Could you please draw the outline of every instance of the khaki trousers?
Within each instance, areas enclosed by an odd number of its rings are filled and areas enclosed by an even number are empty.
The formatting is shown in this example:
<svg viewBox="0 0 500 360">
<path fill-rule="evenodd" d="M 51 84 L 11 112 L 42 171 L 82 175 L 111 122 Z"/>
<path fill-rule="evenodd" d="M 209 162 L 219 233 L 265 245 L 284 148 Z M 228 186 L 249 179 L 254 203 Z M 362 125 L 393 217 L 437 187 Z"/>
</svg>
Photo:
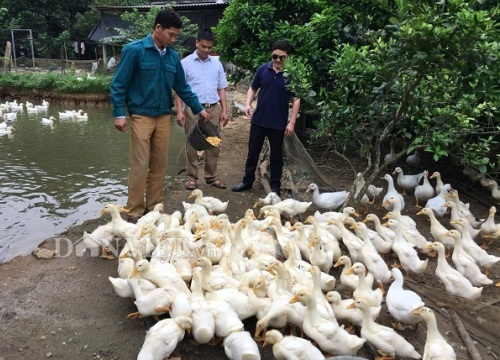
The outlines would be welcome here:
<svg viewBox="0 0 500 360">
<path fill-rule="evenodd" d="M 142 216 L 145 210 L 153 210 L 155 205 L 159 203 L 163 203 L 163 193 L 164 181 L 166 173 L 168 154 L 170 135 L 170 115 L 163 115 L 155 117 L 148 116 L 134 115 L 130 121 L 131 136 L 130 141 L 130 166 L 128 184 L 128 195 L 127 208 L 129 211 L 128 216 Z"/>
<path fill-rule="evenodd" d="M 205 151 L 204 180 L 210 182 L 216 180 L 218 176 L 217 169 L 219 154 L 219 147 L 213 147 Z M 191 146 L 186 139 L 186 161 L 187 177 L 198 181 L 198 165 L 199 159 L 197 151 Z M 200 116 L 193 114 L 190 108 L 186 106 L 184 111 L 185 119 L 185 126 L 184 124 L 185 133 L 188 134 L 190 130 L 196 123 Z M 210 121 L 220 129 L 220 117 L 222 109 L 221 105 L 218 104 L 210 107 L 205 107 L 205 110 L 210 114 Z"/>
</svg>

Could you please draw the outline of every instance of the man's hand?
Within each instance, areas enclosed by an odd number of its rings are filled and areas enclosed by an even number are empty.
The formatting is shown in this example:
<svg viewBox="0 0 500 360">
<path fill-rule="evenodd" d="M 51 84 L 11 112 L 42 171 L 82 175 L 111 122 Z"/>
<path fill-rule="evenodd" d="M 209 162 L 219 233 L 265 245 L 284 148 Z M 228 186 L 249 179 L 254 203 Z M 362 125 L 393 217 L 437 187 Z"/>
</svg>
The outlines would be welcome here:
<svg viewBox="0 0 500 360">
<path fill-rule="evenodd" d="M 294 123 L 289 122 L 287 125 L 286 129 L 285 130 L 285 136 L 289 136 L 293 134 L 294 130 Z"/>
<path fill-rule="evenodd" d="M 222 111 L 221 114 L 220 119 L 222 127 L 225 127 L 227 124 L 229 119 L 227 113 L 228 112 Z"/>
<path fill-rule="evenodd" d="M 184 127 L 185 123 L 185 116 L 183 112 L 178 112 L 176 116 L 176 121 L 179 126 Z"/>
<path fill-rule="evenodd" d="M 204 122 L 205 122 L 209 121 L 209 117 L 210 117 L 207 111 L 204 109 L 199 115 L 202 119 L 203 117 Z"/>
<path fill-rule="evenodd" d="M 128 130 L 128 121 L 126 117 L 120 117 L 115 119 L 114 125 L 116 129 L 122 132 L 127 132 Z"/>
</svg>

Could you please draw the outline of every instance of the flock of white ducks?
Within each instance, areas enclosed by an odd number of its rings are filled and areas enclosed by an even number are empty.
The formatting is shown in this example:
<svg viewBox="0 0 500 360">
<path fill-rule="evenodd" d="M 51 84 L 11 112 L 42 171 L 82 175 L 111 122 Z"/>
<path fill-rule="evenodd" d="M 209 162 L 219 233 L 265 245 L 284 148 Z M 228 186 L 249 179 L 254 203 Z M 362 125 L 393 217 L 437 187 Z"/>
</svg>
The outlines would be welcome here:
<svg viewBox="0 0 500 360">
<path fill-rule="evenodd" d="M 13 101 L 7 101 L 3 103 L 0 103 L 0 118 L 4 120 L 0 124 L 0 135 L 12 135 L 15 129 L 12 123 L 17 120 L 18 114 L 25 112 L 30 115 L 40 119 L 40 123 L 45 126 L 52 127 L 57 119 L 55 116 L 47 116 L 49 109 L 49 102 L 45 100 L 42 100 L 41 104 L 34 104 L 28 100 L 26 103 L 18 103 L 16 99 Z M 63 120 L 84 121 L 88 120 L 88 114 L 81 109 L 77 110 L 67 110 L 59 113 L 58 120 Z"/>
<path fill-rule="evenodd" d="M 228 201 L 206 196 L 198 188 L 191 193 L 194 203 L 183 202 L 184 212 L 165 213 L 161 203 L 133 225 L 119 215 L 127 210 L 117 205 L 107 204 L 101 212 L 111 215 L 111 221 L 83 237 L 87 248 L 102 249 L 103 258 L 115 258 L 109 249 L 116 239 L 126 239 L 118 256 L 117 277 L 108 277 L 118 296 L 133 298 L 137 310 L 129 318 L 169 314 L 170 318 L 160 319 L 148 332 L 137 359 L 161 359 L 170 356 L 188 330 L 199 344 L 222 344 L 228 359 L 261 359 L 257 341 L 272 344 L 276 359 L 320 359 L 332 355 L 355 355 L 367 341 L 386 356 L 431 359 L 440 350 L 442 354 L 435 359 L 456 359 L 453 349 L 439 331 L 435 316 L 416 293 L 403 288 L 402 268 L 407 276 L 413 273 L 437 277 L 447 293 L 472 299 L 479 298 L 484 287 L 494 283 L 486 274 L 500 260 L 475 243 L 474 237 L 480 235 L 493 241 L 499 232 L 494 219 L 496 208 L 492 207 L 486 220 L 478 223 L 449 184 L 441 184 L 439 190 L 418 198 L 425 206 L 415 214 L 429 217 L 431 239 L 426 239 L 418 230 L 412 217 L 401 214 L 405 200 L 395 189 L 391 175 L 385 175 L 389 188 L 382 203 L 388 211 L 382 220 L 376 214 L 368 214 L 362 222 L 354 219 L 359 215 L 352 207 L 336 213 L 343 192 L 321 193 L 315 183 L 308 186 L 314 201 L 282 200 L 273 193 L 257 201 L 254 207 L 261 206 L 258 220 L 250 208 L 237 223 L 231 223 L 227 215 Z M 398 331 L 424 320 L 428 324 L 426 345 L 421 355 Z M 393 319 L 395 329 L 378 322 L 384 300 Z M 302 223 L 294 218 L 304 214 L 313 202 L 326 212 L 317 211 Z M 249 334 L 242 321 L 251 317 L 257 318 L 255 333 Z M 440 221 L 448 208 L 455 211 L 449 229 Z M 438 253 L 435 274 L 428 270 L 429 256 Z M 332 268 L 343 267 L 338 280 L 331 274 Z M 384 257 L 389 255 L 397 259 L 390 269 Z M 362 327 L 357 336 L 344 325 Z M 422 172 L 421 177 L 428 181 L 428 172 Z M 452 264 L 446 257 L 452 252 Z M 441 178 L 435 172 L 430 178 Z M 297 330 L 308 338 L 297 336 Z M 285 219 L 295 220 L 293 225 Z M 286 335 L 290 329 L 294 335 Z"/>
</svg>

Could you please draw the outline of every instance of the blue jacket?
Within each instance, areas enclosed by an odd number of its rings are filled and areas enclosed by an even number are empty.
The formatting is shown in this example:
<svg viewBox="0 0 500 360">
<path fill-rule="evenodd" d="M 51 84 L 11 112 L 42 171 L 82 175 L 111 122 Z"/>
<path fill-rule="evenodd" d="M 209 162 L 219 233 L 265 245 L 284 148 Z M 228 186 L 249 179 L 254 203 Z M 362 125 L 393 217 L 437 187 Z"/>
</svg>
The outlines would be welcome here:
<svg viewBox="0 0 500 360">
<path fill-rule="evenodd" d="M 126 116 L 125 108 L 130 115 L 138 115 L 155 116 L 169 114 L 174 104 L 173 100 L 172 89 L 176 91 L 177 95 L 191 108 L 194 114 L 200 113 L 203 109 L 196 95 L 191 90 L 190 86 L 186 83 L 185 76 L 178 53 L 169 47 L 166 48 L 166 52 L 162 57 L 159 53 L 152 40 L 152 33 L 146 37 L 132 42 L 124 46 L 119 63 L 114 75 L 111 85 L 111 99 L 113 106 L 113 117 Z"/>
</svg>

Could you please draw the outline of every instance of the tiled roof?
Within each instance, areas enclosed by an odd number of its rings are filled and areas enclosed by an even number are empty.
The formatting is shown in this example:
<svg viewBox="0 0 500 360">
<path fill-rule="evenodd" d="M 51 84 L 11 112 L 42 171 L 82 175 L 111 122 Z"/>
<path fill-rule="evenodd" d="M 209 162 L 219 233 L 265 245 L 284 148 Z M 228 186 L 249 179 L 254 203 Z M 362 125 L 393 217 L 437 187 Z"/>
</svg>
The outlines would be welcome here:
<svg viewBox="0 0 500 360">
<path fill-rule="evenodd" d="M 215 0 L 211 1 L 205 0 L 178 0 L 174 2 L 176 3 L 173 8 L 178 9 L 194 7 L 224 7 L 229 4 L 229 0 L 223 0 L 218 2 Z M 99 10 L 110 10 L 129 9 L 136 8 L 140 10 L 143 9 L 148 9 L 154 6 L 159 6 L 164 5 L 168 2 L 162 1 L 152 1 L 148 4 L 129 6 L 97 6 L 96 8 Z"/>
</svg>

